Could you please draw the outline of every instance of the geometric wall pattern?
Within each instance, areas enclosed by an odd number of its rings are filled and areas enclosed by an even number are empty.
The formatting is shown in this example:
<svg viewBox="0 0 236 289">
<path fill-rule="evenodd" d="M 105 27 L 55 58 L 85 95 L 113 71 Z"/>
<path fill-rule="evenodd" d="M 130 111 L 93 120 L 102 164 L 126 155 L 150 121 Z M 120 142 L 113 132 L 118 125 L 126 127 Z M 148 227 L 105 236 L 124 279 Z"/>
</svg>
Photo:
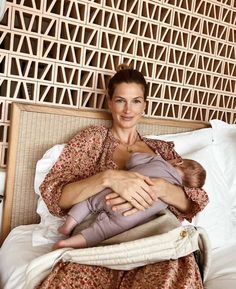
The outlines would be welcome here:
<svg viewBox="0 0 236 289">
<path fill-rule="evenodd" d="M 231 0 L 81 0 L 8 0 L 6 13 L 0 25 L 0 167 L 6 166 L 6 157 L 10 116 L 9 113 L 12 101 L 38 103 L 45 105 L 50 105 L 99 110 L 106 109 L 105 89 L 109 78 L 113 73 L 118 64 L 125 62 L 142 71 L 149 85 L 148 104 L 146 114 L 151 117 L 207 121 L 217 118 L 232 124 L 236 122 L 236 1 Z"/>
</svg>

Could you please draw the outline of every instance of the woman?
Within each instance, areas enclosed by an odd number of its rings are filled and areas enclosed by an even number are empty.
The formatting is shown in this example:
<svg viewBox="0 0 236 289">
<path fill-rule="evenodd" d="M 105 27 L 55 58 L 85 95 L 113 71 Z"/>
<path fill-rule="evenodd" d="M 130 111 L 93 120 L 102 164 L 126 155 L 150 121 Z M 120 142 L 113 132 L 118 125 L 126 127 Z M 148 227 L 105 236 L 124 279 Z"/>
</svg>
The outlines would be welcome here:
<svg viewBox="0 0 236 289">
<path fill-rule="evenodd" d="M 166 160 L 177 159 L 181 160 L 180 156 L 174 151 L 172 143 L 156 140 L 151 140 L 141 137 L 135 127 L 145 111 L 146 104 L 147 86 L 144 77 L 137 70 L 122 68 L 111 79 L 108 86 L 109 104 L 113 119 L 112 128 L 107 128 L 102 126 L 87 128 L 78 133 L 68 144 L 59 159 L 45 179 L 41 187 L 41 193 L 51 213 L 60 216 L 65 215 L 72 205 L 82 201 L 106 188 L 111 188 L 114 193 L 107 195 L 107 202 L 112 205 L 114 210 L 121 210 L 124 215 L 129 215 L 149 207 L 157 197 L 167 203 L 171 211 L 180 219 L 185 218 L 189 220 L 208 203 L 208 198 L 205 192 L 201 189 L 181 187 L 171 184 L 162 179 L 152 180 L 138 173 L 123 171 L 125 164 L 131 152 L 141 152 L 160 155 Z M 127 271 L 121 271 L 93 266 L 87 266 L 69 262 L 59 262 L 48 277 L 38 288 L 110 288 L 114 289 L 139 288 L 189 288 L 203 288 L 200 274 L 193 255 L 192 254 L 178 260 L 162 262 Z"/>
</svg>

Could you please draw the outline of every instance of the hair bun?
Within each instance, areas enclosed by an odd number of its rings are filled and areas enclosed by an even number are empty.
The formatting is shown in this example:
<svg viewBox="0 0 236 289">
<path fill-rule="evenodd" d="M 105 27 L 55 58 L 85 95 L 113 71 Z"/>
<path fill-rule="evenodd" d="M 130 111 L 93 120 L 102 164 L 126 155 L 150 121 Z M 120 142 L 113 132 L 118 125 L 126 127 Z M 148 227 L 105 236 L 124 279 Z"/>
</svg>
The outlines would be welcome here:
<svg viewBox="0 0 236 289">
<path fill-rule="evenodd" d="M 132 68 L 128 65 L 129 64 L 123 63 L 119 65 L 118 66 L 116 70 L 116 72 L 118 72 L 122 70 L 127 70 Z"/>
</svg>

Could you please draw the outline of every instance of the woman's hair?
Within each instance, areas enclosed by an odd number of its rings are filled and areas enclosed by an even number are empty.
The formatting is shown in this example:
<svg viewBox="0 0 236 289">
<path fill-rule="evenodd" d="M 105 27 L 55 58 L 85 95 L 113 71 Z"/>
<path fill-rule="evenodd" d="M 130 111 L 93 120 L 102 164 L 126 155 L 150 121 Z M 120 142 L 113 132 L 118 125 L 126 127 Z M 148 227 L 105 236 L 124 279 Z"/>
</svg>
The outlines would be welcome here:
<svg viewBox="0 0 236 289">
<path fill-rule="evenodd" d="M 183 185 L 189 187 L 197 188 L 201 188 L 205 183 L 206 175 L 206 171 L 201 164 L 196 161 L 189 159 L 183 159 L 183 162 L 180 164 L 175 166 L 178 168 L 179 167 L 183 173 L 182 178 Z"/>
<path fill-rule="evenodd" d="M 116 71 L 117 71 L 114 75 L 109 81 L 108 86 L 108 95 L 110 99 L 111 99 L 114 93 L 116 86 L 122 83 L 134 83 L 142 85 L 144 92 L 144 98 L 146 101 L 147 93 L 147 84 L 145 79 L 141 72 L 138 71 L 138 70 L 131 68 L 127 65 L 126 64 L 122 64 L 120 65 L 119 65 Z"/>
</svg>

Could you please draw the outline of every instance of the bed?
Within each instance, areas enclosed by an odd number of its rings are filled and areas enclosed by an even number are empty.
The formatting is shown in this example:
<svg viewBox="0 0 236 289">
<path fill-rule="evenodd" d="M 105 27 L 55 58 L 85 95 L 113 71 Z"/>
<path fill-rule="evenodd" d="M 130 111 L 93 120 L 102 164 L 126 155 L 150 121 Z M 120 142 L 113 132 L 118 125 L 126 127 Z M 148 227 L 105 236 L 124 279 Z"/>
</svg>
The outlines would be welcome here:
<svg viewBox="0 0 236 289">
<path fill-rule="evenodd" d="M 1 237 L 3 243 L 0 252 L 0 276 L 1 288 L 7 289 L 14 288 L 24 288 L 26 276 L 30 272 L 32 277 L 33 271 L 32 262 L 50 251 L 52 243 L 59 238 L 56 228 L 62 220 L 50 215 L 40 196 L 39 186 L 46 174 L 58 157 L 67 141 L 80 129 L 89 125 L 110 125 L 110 114 L 106 112 L 94 112 L 90 110 L 78 110 L 27 104 L 13 103 L 12 111 L 10 137 L 3 222 Z M 236 125 L 231 125 L 219 120 L 212 120 L 209 124 L 197 122 L 156 119 L 149 119 L 144 117 L 140 123 L 139 128 L 140 133 L 149 137 L 175 141 L 176 150 L 184 157 L 195 159 L 201 163 L 207 169 L 207 179 L 205 188 L 209 195 L 210 202 L 206 209 L 194 218 L 191 225 L 202 227 L 207 231 L 212 247 L 212 260 L 210 269 L 204 284 L 206 289 L 213 289 L 222 288 L 233 289 L 236 285 L 236 181 L 235 173 L 236 169 Z"/>
</svg>

